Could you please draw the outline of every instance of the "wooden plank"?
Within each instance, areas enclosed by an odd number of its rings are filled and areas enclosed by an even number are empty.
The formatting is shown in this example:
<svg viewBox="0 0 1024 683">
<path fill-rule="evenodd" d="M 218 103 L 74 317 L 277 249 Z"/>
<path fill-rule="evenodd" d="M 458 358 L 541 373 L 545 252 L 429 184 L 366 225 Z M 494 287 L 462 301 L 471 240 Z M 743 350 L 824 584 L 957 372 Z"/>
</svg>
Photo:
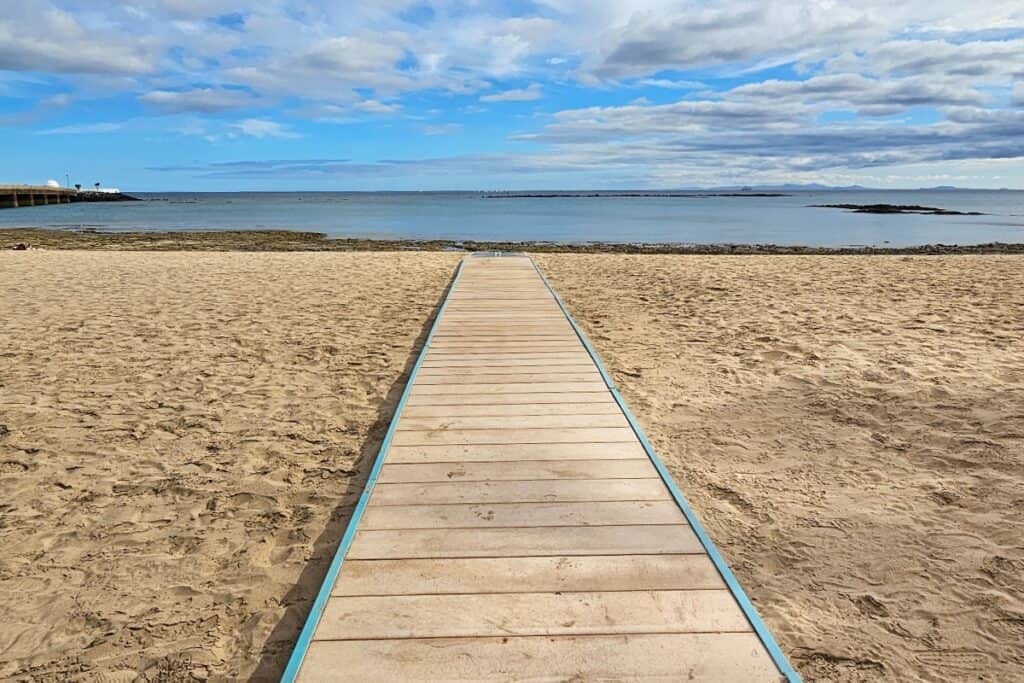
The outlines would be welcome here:
<svg viewBox="0 0 1024 683">
<path fill-rule="evenodd" d="M 407 405 L 403 412 L 403 418 L 424 418 L 429 417 L 457 419 L 463 417 L 518 417 L 580 415 L 596 416 L 601 415 L 622 415 L 621 410 L 616 403 L 609 402 L 605 403 L 562 403 L 494 405 L 444 405 L 440 406 L 418 405 Z"/>
<path fill-rule="evenodd" d="M 657 474 L 649 460 L 638 458 L 620 460 L 601 459 L 595 460 L 564 460 L 519 462 L 515 461 L 482 463 L 455 462 L 451 463 L 385 463 L 378 481 L 382 483 L 402 483 L 461 481 L 503 481 L 557 479 L 625 479 L 650 478 Z"/>
<path fill-rule="evenodd" d="M 622 590 L 696 590 L 725 588 L 724 582 L 707 555 L 676 555 L 568 556 L 501 558 L 375 560 L 346 560 L 331 595 L 370 595 L 492 593 Z"/>
<path fill-rule="evenodd" d="M 484 482 L 442 482 L 425 484 L 405 483 L 378 484 L 372 493 L 371 505 L 415 505 L 461 503 L 517 502 L 521 503 L 638 500 L 666 500 L 670 497 L 661 479 L 644 479 L 558 480 Z"/>
<path fill-rule="evenodd" d="M 390 446 L 386 463 L 449 462 L 465 461 L 469 462 L 551 460 L 648 458 L 639 442 L 627 443 L 533 444 L 497 445 Z"/>
<path fill-rule="evenodd" d="M 440 333 L 435 333 L 433 338 L 435 342 L 442 339 L 459 339 L 467 337 L 477 337 L 481 336 L 488 337 L 566 337 L 570 339 L 579 339 L 570 328 L 566 330 L 560 328 L 556 330 L 544 330 L 532 331 L 508 330 L 499 333 L 487 332 L 478 332 L 475 330 L 464 330 Z"/>
<path fill-rule="evenodd" d="M 501 301 L 497 304 L 490 302 L 479 302 L 465 299 L 463 295 L 471 293 L 466 290 L 452 298 L 449 302 L 448 308 L 457 307 L 465 307 L 476 308 L 493 312 L 497 311 L 527 307 L 546 308 L 561 311 L 560 307 L 549 295 L 545 296 L 546 291 L 542 291 L 533 301 Z M 500 293 L 493 295 L 500 298 Z"/>
<path fill-rule="evenodd" d="M 548 318 L 553 318 L 559 320 L 565 320 L 564 315 L 560 309 L 541 309 L 536 307 L 530 308 L 523 307 L 510 309 L 503 306 L 502 308 L 507 314 L 500 319 L 533 319 L 534 316 L 542 316 Z M 471 316 L 484 314 L 485 309 L 460 309 L 453 310 L 449 307 L 446 311 L 445 320 L 454 320 L 455 318 L 447 319 L 447 313 L 450 312 L 457 316 Z"/>
<path fill-rule="evenodd" d="M 492 311 L 471 311 L 455 312 L 450 315 L 446 308 L 439 324 L 451 327 L 458 327 L 465 324 L 480 326 L 492 325 L 497 326 L 512 325 L 529 325 L 540 327 L 554 323 L 562 323 L 569 327 L 568 319 L 561 310 L 542 313 L 520 312 L 500 310 Z"/>
<path fill-rule="evenodd" d="M 543 328 L 550 325 L 553 330 L 569 333 L 571 329 L 564 317 L 534 315 L 526 314 L 515 316 L 510 315 L 500 316 L 492 316 L 461 314 L 449 316 L 445 314 L 445 328 L 456 328 L 463 334 L 467 334 L 482 328 L 499 327 L 503 328 L 527 326 L 534 328 Z"/>
<path fill-rule="evenodd" d="M 485 310 L 477 311 L 458 311 L 446 310 L 444 317 L 445 322 L 474 321 L 492 322 L 521 321 L 531 321 L 543 324 L 552 321 L 566 322 L 566 318 L 561 311 L 553 309 L 549 312 L 526 311 L 520 312 L 505 310 L 489 311 Z"/>
<path fill-rule="evenodd" d="M 489 326 L 470 330 L 463 330 L 453 335 L 447 330 L 443 331 L 445 338 L 438 338 L 438 344 L 442 341 L 462 344 L 481 343 L 502 344 L 508 346 L 532 346 L 538 344 L 566 344 L 575 343 L 577 347 L 564 352 L 586 352 L 578 340 L 566 329 L 562 329 L 558 326 L 521 328 L 511 327 L 500 328 Z M 529 341 L 522 339 L 522 337 L 541 335 L 549 335 L 554 333 L 560 335 L 561 339 Z M 475 340 L 470 337 L 494 337 L 488 340 Z"/>
<path fill-rule="evenodd" d="M 653 591 L 530 593 L 471 595 L 351 596 L 330 598 L 318 628 L 318 640 L 337 640 L 565 635 L 738 632 L 750 631 L 749 623 L 727 590 L 702 590 L 698 591 Z"/>
<path fill-rule="evenodd" d="M 461 334 L 469 334 L 486 328 L 501 328 L 505 329 L 526 327 L 543 332 L 545 327 L 550 331 L 559 331 L 567 334 L 571 331 L 571 327 L 564 317 L 530 315 L 526 314 L 519 316 L 503 316 L 499 317 L 476 315 L 454 315 L 449 318 L 446 313 L 444 325 L 446 333 L 453 332 L 457 329 Z"/>
<path fill-rule="evenodd" d="M 540 373 L 546 372 L 553 373 L 579 373 L 592 371 L 596 373 L 596 367 L 592 364 L 565 364 L 561 365 L 521 365 L 507 366 L 449 367 L 421 366 L 418 375 L 418 379 L 434 377 L 457 377 L 469 375 L 471 376 L 485 373 L 489 375 L 501 374 Z"/>
<path fill-rule="evenodd" d="M 559 329 L 560 325 L 545 329 L 533 328 L 526 330 L 515 330 L 508 328 L 499 331 L 492 328 L 477 328 L 473 330 L 463 330 L 459 335 L 440 337 L 436 340 L 438 345 L 453 346 L 490 345 L 498 347 L 529 346 L 575 345 L 574 350 L 580 347 L 580 340 L 567 330 Z M 559 333 L 557 338 L 529 340 L 524 337 L 543 335 L 549 336 L 553 333 Z M 508 333 L 513 332 L 508 338 L 491 338 L 495 331 Z M 435 348 L 433 342 L 430 348 Z"/>
<path fill-rule="evenodd" d="M 576 349 L 562 348 L 538 349 L 533 347 L 511 348 L 497 349 L 484 347 L 473 349 L 448 349 L 440 350 L 432 348 L 428 353 L 427 357 L 436 360 L 442 360 L 447 358 L 502 357 L 508 358 L 519 357 L 525 358 L 546 353 L 564 355 L 575 353 Z"/>
<path fill-rule="evenodd" d="M 418 377 L 417 386 L 423 386 L 440 385 L 449 386 L 466 384 L 470 385 L 504 383 L 529 383 L 535 385 L 540 385 L 555 382 L 559 383 L 574 382 L 603 381 L 595 368 L 590 368 L 583 372 L 578 372 L 504 373 L 493 374 L 489 373 L 465 374 L 444 376 L 434 375 L 423 375 Z"/>
<path fill-rule="evenodd" d="M 491 429 L 436 430 L 416 430 L 395 432 L 392 442 L 395 446 L 407 445 L 456 444 L 531 444 L 540 443 L 631 442 L 637 437 L 630 427 L 596 427 L 588 428 L 533 429 L 526 428 L 497 430 Z"/>
<path fill-rule="evenodd" d="M 516 332 L 512 333 L 473 333 L 454 335 L 450 334 L 436 335 L 433 339 L 432 344 L 461 342 L 484 343 L 515 343 L 552 342 L 556 341 L 565 342 L 578 342 L 578 338 L 574 334 L 563 332 L 530 333 L 526 334 Z"/>
<path fill-rule="evenodd" d="M 556 366 L 566 364 L 584 364 L 590 361 L 589 356 L 581 352 L 562 353 L 522 354 L 511 355 L 507 354 L 474 354 L 461 357 L 453 355 L 439 356 L 426 355 L 421 369 L 440 368 L 518 367 L 523 366 Z"/>
<path fill-rule="evenodd" d="M 751 633 L 724 634 L 653 634 L 622 636 L 585 636 L 453 639 L 423 639 L 323 641 L 312 644 L 299 678 L 302 683 L 317 683 L 342 680 L 361 681 L 567 681 L 684 680 L 717 683 L 779 681 L 781 677 L 755 635 Z"/>
<path fill-rule="evenodd" d="M 451 328 L 447 327 L 439 328 L 438 332 L 448 336 L 456 329 L 459 337 L 481 336 L 507 334 L 514 336 L 524 336 L 556 332 L 562 334 L 567 341 L 540 341 L 532 342 L 528 345 L 551 344 L 576 344 L 576 348 L 571 350 L 581 350 L 582 347 L 578 339 L 573 336 L 569 327 L 556 323 L 544 326 L 520 325 L 510 323 L 501 325 L 485 325 L 469 327 L 460 324 L 459 328 Z M 495 341 L 494 344 L 515 345 L 527 345 L 527 343 L 511 339 L 507 341 Z M 471 343 L 467 340 L 455 340 L 464 343 Z"/>
<path fill-rule="evenodd" d="M 502 343 L 464 343 L 431 347 L 428 358 L 436 359 L 442 359 L 446 357 L 480 355 L 519 356 L 536 353 L 571 353 L 579 349 L 579 344 L 567 342 L 553 342 L 549 343 L 533 342 L 520 344 L 500 342 Z"/>
<path fill-rule="evenodd" d="M 583 354 L 569 353 L 567 354 L 542 354 L 530 357 L 525 355 L 507 356 L 455 358 L 447 357 L 441 357 L 433 358 L 428 355 L 421 366 L 422 371 L 437 369 L 450 369 L 454 372 L 474 372 L 482 368 L 523 368 L 536 367 L 541 368 L 571 365 L 581 365 L 588 366 L 589 357 Z"/>
<path fill-rule="evenodd" d="M 492 346 L 500 348 L 521 347 L 536 347 L 548 349 L 554 346 L 571 346 L 571 351 L 580 348 L 580 340 L 568 334 L 563 334 L 559 338 L 537 339 L 524 339 L 520 338 L 504 339 L 473 339 L 466 335 L 462 335 L 458 338 L 437 339 L 436 347 L 432 342 L 430 348 L 435 350 L 448 347 L 469 346 Z"/>
<path fill-rule="evenodd" d="M 444 328 L 447 333 L 455 334 L 460 333 L 470 333 L 480 329 L 520 330 L 524 328 L 540 331 L 546 330 L 564 332 L 572 331 L 572 327 L 564 316 L 524 314 L 516 315 L 505 315 L 501 317 L 465 314 L 453 315 L 450 319 L 446 313 L 443 321 L 437 330 Z"/>
<path fill-rule="evenodd" d="M 462 317 L 487 317 L 486 322 L 499 322 L 507 320 L 533 320 L 541 317 L 568 323 L 561 309 L 555 307 L 551 308 L 534 306 L 509 308 L 504 305 L 493 306 L 503 312 L 501 316 L 492 316 L 493 312 L 485 308 L 471 309 L 465 308 L 461 310 L 448 308 L 443 319 L 446 323 Z M 448 312 L 452 313 L 452 318 L 448 317 Z"/>
<path fill-rule="evenodd" d="M 359 530 L 349 552 L 349 557 L 356 559 L 387 559 L 465 557 L 524 557 L 568 555 L 613 555 L 702 553 L 704 548 L 688 525 L 682 524 L 674 526 L 662 525 L 549 527 L 442 529 Z"/>
<path fill-rule="evenodd" d="M 546 296 L 550 301 L 550 294 L 545 290 L 488 291 L 473 292 L 469 289 L 462 289 L 453 294 L 451 301 L 468 302 L 485 302 L 494 306 L 499 306 L 509 302 L 535 302 L 544 301 Z"/>
<path fill-rule="evenodd" d="M 397 426 L 397 431 L 420 430 L 441 430 L 536 428 L 629 427 L 629 423 L 620 411 L 612 412 L 600 415 L 560 415 L 512 416 L 508 417 L 496 416 L 472 416 L 418 417 L 403 415 Z M 455 412 L 449 409 L 449 413 Z"/>
<path fill-rule="evenodd" d="M 528 383 L 487 383 L 468 385 L 422 385 L 416 382 L 410 392 L 410 396 L 433 396 L 458 394 L 478 397 L 485 394 L 530 393 L 555 393 L 594 392 L 607 391 L 607 387 L 603 381 L 596 380 L 592 381 L 568 382 L 552 382 L 546 383 L 541 387 Z"/>
<path fill-rule="evenodd" d="M 492 313 L 499 310 L 505 313 L 517 315 L 531 315 L 537 313 L 542 313 L 546 315 L 558 315 L 565 316 L 558 304 L 549 301 L 544 303 L 528 303 L 515 304 L 507 302 L 498 305 L 491 303 L 462 303 L 458 304 L 450 303 L 443 311 L 454 313 L 464 314 L 481 313 Z"/>
<path fill-rule="evenodd" d="M 367 529 L 460 528 L 487 527 L 592 526 L 665 524 L 679 524 L 680 511 L 673 501 L 625 501 L 570 503 L 520 503 L 460 505 L 368 506 L 360 528 Z"/>
<path fill-rule="evenodd" d="M 468 395 L 411 394 L 406 405 L 487 405 L 556 403 L 615 404 L 612 398 L 605 387 L 604 391 L 578 392 L 544 392 L 538 391 L 527 393 L 519 393 Z"/>
</svg>

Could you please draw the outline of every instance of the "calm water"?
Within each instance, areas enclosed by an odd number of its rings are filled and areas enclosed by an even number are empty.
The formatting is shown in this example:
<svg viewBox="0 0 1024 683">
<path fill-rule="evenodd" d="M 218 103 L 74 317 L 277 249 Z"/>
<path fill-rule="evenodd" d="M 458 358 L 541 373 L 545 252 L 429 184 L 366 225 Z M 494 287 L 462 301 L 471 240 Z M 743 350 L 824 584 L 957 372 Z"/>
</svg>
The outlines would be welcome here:
<svg viewBox="0 0 1024 683">
<path fill-rule="evenodd" d="M 281 229 L 323 232 L 332 237 L 510 240 L 765 244 L 833 246 L 860 245 L 979 244 L 993 241 L 1024 243 L 1024 191 L 801 191 L 785 197 L 620 197 L 489 199 L 477 193 L 139 193 L 146 201 L 103 204 L 76 204 L 0 210 L 0 226 L 67 228 L 89 227 L 106 231 Z M 853 215 L 837 209 L 810 208 L 806 205 L 837 203 L 915 204 L 965 211 L 983 211 L 985 216 Z"/>
</svg>

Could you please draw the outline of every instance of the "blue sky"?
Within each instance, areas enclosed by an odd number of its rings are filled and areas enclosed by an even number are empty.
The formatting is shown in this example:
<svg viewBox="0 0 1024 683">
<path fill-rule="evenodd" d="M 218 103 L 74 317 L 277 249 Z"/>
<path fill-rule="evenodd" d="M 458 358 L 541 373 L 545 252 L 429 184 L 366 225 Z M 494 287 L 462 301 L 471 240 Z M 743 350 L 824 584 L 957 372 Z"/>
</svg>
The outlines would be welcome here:
<svg viewBox="0 0 1024 683">
<path fill-rule="evenodd" d="M 816 182 L 894 187 L 945 185 L 1024 188 L 1024 4 L 1018 0 L 842 1 L 491 0 L 350 3 L 270 0 L 248 6 L 224 0 L 145 0 L 118 2 L 19 0 L 0 14 L 0 182 L 97 182 L 137 190 L 616 188 L 675 187 Z"/>
</svg>

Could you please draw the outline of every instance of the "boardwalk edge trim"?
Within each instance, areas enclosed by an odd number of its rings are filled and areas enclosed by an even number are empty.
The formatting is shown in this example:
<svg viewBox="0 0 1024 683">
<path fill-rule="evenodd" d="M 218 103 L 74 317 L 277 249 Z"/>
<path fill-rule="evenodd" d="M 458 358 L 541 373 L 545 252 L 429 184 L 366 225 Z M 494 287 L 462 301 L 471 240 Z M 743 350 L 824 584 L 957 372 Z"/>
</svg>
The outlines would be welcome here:
<svg viewBox="0 0 1024 683">
<path fill-rule="evenodd" d="M 801 683 L 802 679 L 791 665 L 730 569 L 659 457 L 617 389 L 613 380 L 586 336 L 573 318 L 562 300 L 531 256 L 530 262 L 557 303 L 597 368 L 608 388 L 673 498 L 687 520 L 752 627 L 782 675 L 791 683 Z"/>
<path fill-rule="evenodd" d="M 281 683 L 291 683 L 295 681 L 343 564 L 346 555 L 352 543 L 381 470 L 399 421 L 420 368 L 426 356 L 438 325 L 448 305 L 451 296 L 462 274 L 465 258 L 458 265 L 455 274 L 446 291 L 441 306 L 437 311 L 428 334 L 408 378 L 376 457 L 366 483 L 319 590 L 281 678 Z"/>
</svg>

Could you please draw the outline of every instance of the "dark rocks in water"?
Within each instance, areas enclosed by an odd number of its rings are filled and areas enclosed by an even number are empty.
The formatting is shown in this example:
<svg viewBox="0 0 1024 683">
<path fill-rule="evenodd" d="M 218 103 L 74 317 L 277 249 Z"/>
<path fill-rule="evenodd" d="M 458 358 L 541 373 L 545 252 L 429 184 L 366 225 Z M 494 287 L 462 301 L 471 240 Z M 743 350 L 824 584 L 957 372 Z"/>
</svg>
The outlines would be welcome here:
<svg viewBox="0 0 1024 683">
<path fill-rule="evenodd" d="M 131 201 L 141 201 L 141 199 L 127 194 L 121 193 L 95 192 L 82 190 L 72 195 L 71 202 L 108 202 Z"/>
<path fill-rule="evenodd" d="M 853 245 L 831 247 L 767 244 L 616 243 L 612 242 L 552 242 L 538 241 L 516 242 L 489 242 L 465 240 L 396 240 L 353 238 L 332 238 L 317 232 L 265 231 L 106 232 L 89 228 L 73 230 L 0 227 L 0 245 L 22 242 L 43 249 L 82 249 L 132 251 L 249 251 L 270 252 L 293 251 L 396 251 L 408 248 L 426 251 L 452 249 L 493 252 L 669 254 L 727 254 L 731 255 L 804 254 L 838 255 L 897 254 L 907 255 L 944 254 L 1024 254 L 1024 243 L 990 243 L 970 245 L 932 244 L 905 247 Z"/>
<path fill-rule="evenodd" d="M 965 212 L 939 208 L 914 205 L 872 204 L 867 205 L 857 204 L 826 204 L 824 205 L 810 205 L 810 208 L 835 208 L 847 210 L 856 213 L 889 214 L 911 214 L 934 215 L 987 215 L 981 212 Z"/>
</svg>

